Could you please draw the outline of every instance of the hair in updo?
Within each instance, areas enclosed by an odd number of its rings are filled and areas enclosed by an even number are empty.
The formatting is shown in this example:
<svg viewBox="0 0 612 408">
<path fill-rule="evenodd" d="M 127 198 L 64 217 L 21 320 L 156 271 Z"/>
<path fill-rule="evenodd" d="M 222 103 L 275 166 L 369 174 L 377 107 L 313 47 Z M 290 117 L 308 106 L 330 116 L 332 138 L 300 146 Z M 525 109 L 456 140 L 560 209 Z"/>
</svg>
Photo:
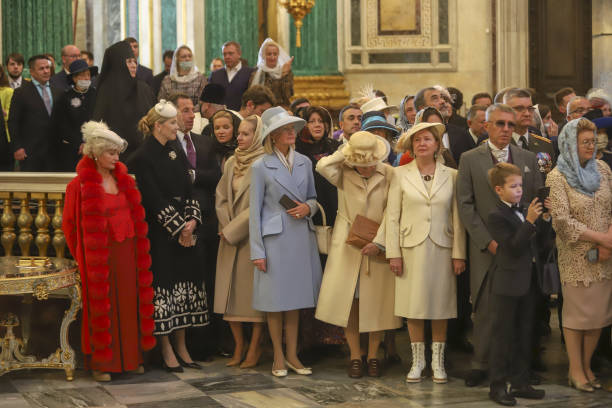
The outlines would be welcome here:
<svg viewBox="0 0 612 408">
<path fill-rule="evenodd" d="M 148 111 L 146 115 L 142 117 L 138 123 L 138 130 L 146 137 L 152 134 L 154 127 L 155 123 L 159 123 L 161 124 L 172 118 L 167 118 L 160 115 L 157 111 L 154 106 Z"/>
</svg>

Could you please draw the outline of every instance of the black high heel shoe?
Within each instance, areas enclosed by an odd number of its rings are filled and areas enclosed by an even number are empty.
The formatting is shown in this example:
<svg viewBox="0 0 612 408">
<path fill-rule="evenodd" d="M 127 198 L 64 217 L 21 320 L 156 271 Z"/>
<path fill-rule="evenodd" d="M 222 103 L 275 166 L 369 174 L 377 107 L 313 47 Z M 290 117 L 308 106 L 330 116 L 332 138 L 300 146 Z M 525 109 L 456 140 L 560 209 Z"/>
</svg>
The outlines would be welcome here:
<svg viewBox="0 0 612 408">
<path fill-rule="evenodd" d="M 176 373 L 183 373 L 184 371 L 182 366 L 181 365 L 173 367 L 169 367 L 165 362 L 162 362 L 162 368 L 166 370 L 167 372 Z"/>
<path fill-rule="evenodd" d="M 181 368 L 181 373 L 182 371 L 182 367 L 185 367 L 195 369 L 202 369 L 202 366 L 197 363 L 193 362 L 189 363 L 185 362 L 177 353 L 176 356 L 176 357 L 180 365 L 179 368 Z"/>
</svg>

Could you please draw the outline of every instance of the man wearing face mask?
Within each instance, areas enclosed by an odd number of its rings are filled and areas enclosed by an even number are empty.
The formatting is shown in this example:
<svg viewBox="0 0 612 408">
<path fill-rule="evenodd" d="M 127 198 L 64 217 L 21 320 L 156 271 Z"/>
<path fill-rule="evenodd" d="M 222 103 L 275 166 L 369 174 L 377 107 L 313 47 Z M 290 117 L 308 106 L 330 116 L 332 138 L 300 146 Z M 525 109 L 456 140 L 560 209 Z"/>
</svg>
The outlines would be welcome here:
<svg viewBox="0 0 612 408">
<path fill-rule="evenodd" d="M 68 78 L 72 84 L 70 88 L 63 93 L 56 103 L 56 111 L 52 121 L 52 131 L 58 154 L 58 171 L 74 172 L 82 152 L 82 145 L 81 126 L 92 118 L 96 94 L 96 90 L 91 84 L 91 78 L 97 75 L 98 70 L 96 66 L 89 66 L 85 60 L 77 59 L 70 64 Z"/>
</svg>

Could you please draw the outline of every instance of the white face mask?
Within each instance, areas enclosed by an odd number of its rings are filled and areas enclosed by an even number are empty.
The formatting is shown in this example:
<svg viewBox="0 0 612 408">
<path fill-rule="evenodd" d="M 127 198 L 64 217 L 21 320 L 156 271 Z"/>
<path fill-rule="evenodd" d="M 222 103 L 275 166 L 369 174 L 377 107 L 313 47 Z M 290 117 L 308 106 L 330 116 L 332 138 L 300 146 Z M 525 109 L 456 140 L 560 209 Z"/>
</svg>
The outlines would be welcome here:
<svg viewBox="0 0 612 408">
<path fill-rule="evenodd" d="M 193 66 L 193 62 L 191 61 L 183 61 L 179 62 L 179 67 L 184 71 L 190 71 Z"/>
<path fill-rule="evenodd" d="M 91 84 L 91 80 L 77 80 L 77 82 L 76 84 L 79 89 L 87 90 L 90 86 Z"/>
</svg>

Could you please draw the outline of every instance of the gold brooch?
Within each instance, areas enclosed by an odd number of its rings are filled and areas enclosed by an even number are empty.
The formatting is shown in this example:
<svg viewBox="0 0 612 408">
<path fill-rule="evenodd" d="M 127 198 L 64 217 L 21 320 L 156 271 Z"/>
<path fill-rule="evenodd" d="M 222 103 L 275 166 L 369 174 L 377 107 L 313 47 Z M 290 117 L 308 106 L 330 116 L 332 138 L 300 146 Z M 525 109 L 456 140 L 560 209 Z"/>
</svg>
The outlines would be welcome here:
<svg viewBox="0 0 612 408">
<path fill-rule="evenodd" d="M 171 160 L 175 160 L 177 156 L 175 152 L 175 150 L 174 152 L 173 150 L 169 152 L 169 156 Z"/>
</svg>

